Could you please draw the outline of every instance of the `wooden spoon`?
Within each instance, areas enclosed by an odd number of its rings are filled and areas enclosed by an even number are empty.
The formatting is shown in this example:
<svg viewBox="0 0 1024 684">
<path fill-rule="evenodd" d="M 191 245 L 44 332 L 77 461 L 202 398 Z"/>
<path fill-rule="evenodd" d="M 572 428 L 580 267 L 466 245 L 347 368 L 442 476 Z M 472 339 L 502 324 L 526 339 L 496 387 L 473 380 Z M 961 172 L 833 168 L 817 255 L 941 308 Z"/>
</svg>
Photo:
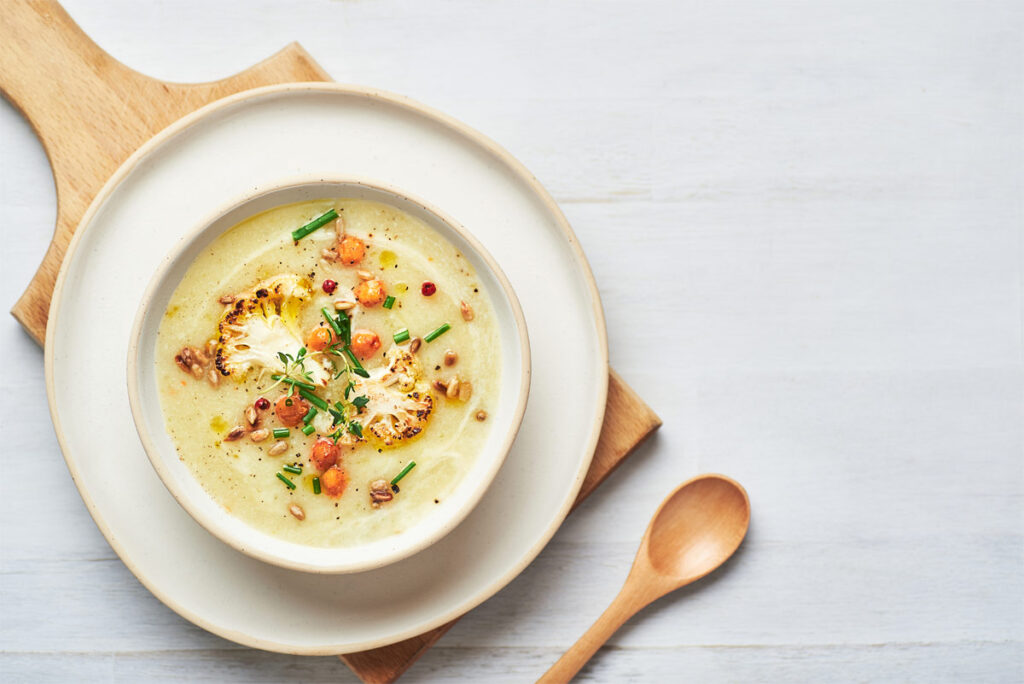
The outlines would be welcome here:
<svg viewBox="0 0 1024 684">
<path fill-rule="evenodd" d="M 738 548 L 748 529 L 750 516 L 749 499 L 743 487 L 730 478 L 715 473 L 698 476 L 680 485 L 660 505 L 646 531 L 631 570 L 622 589 L 607 609 L 578 641 L 537 681 L 541 684 L 568 682 L 619 627 L 642 608 L 668 593 L 702 578 L 722 565 Z"/>
</svg>

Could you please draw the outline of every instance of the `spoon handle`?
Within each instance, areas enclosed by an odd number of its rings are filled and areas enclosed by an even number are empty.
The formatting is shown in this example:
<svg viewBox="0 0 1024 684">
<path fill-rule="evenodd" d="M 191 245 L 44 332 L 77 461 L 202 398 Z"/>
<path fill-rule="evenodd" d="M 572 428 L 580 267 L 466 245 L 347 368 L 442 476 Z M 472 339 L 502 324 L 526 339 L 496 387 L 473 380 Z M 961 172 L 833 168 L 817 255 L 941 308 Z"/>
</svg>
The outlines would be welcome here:
<svg viewBox="0 0 1024 684">
<path fill-rule="evenodd" d="M 538 680 L 537 684 L 563 684 L 570 681 L 598 650 L 639 608 L 634 596 L 624 587 L 604 612 L 564 655 Z"/>
</svg>

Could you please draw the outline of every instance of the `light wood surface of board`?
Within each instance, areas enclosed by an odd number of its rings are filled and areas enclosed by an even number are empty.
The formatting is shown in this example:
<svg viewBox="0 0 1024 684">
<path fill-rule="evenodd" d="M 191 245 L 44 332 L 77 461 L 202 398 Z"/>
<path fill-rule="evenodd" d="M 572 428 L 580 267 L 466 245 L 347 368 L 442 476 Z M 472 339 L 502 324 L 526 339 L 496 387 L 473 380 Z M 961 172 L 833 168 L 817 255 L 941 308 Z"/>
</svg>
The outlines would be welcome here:
<svg viewBox="0 0 1024 684">
<path fill-rule="evenodd" d="M 239 91 L 280 82 L 330 80 L 326 73 L 295 42 L 242 73 L 209 83 L 175 83 L 154 79 L 128 68 L 100 48 L 75 23 L 59 4 L 52 0 L 17 1 L 5 4 L 0 12 L 0 89 L 30 122 L 48 156 L 53 172 L 57 203 L 57 220 L 53 239 L 35 276 L 11 311 L 33 337 L 42 344 L 52 290 L 69 240 L 92 199 L 121 163 L 145 141 L 177 119 L 214 100 Z"/>
<path fill-rule="evenodd" d="M 1018 682 L 1024 679 L 1024 451 L 1021 268 L 1024 11 L 1016 1 L 673 2 L 397 2 L 182 0 L 172 3 L 66 0 L 70 16 L 117 60 L 165 81 L 201 81 L 242 70 L 295 39 L 335 78 L 403 93 L 453 115 L 499 141 L 538 176 L 566 212 L 593 266 L 607 313 L 612 363 L 666 424 L 576 510 L 532 566 L 498 595 L 462 619 L 401 678 L 404 682 L 529 682 L 540 676 L 600 613 L 617 591 L 656 504 L 674 485 L 701 471 L 725 472 L 744 484 L 752 498 L 753 526 L 737 556 L 720 573 L 659 602 L 623 627 L 580 673 L 579 681 L 806 682 Z M 168 610 L 135 581 L 95 529 L 60 459 L 43 397 L 42 354 L 13 318 L 0 328 L 6 371 L 0 375 L 0 414 L 8 417 L 0 444 L 8 472 L 0 481 L 0 681 L 77 681 L 357 682 L 336 658 L 298 658 L 246 650 L 200 631 Z M 0 282 L 7 307 L 14 305 L 46 250 L 54 223 L 54 188 L 44 151 L 16 108 L 0 102 Z"/>
</svg>

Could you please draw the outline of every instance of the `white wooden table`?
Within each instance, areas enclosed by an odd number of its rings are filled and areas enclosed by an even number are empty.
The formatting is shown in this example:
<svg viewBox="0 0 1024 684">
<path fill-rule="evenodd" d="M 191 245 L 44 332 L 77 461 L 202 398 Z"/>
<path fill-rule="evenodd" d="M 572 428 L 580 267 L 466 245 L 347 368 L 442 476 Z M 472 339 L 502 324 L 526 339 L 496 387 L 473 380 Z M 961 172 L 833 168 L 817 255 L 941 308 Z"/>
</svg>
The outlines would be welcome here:
<svg viewBox="0 0 1024 684">
<path fill-rule="evenodd" d="M 1024 368 L 1022 364 L 1022 254 L 1024 171 L 1024 7 L 1020 2 L 880 1 L 868 2 L 358 2 L 66 0 L 66 9 L 97 42 L 127 64 L 155 77 L 195 82 L 233 73 L 297 38 L 335 78 L 401 92 L 452 114 L 506 145 L 550 188 L 573 224 L 590 258 L 605 300 L 613 364 L 665 419 L 664 429 L 571 518 L 530 570 L 459 625 L 408 674 L 405 681 L 531 682 L 581 633 L 618 589 L 654 505 L 678 481 L 706 469 L 732 474 L 749 488 L 755 512 L 751 532 L 738 558 L 713 578 L 662 602 L 629 623 L 581 674 L 584 681 L 1021 681 L 1024 677 Z M 10 318 L 0 323 L 0 408 L 4 475 L 0 480 L 0 681 L 84 681 L 337 682 L 355 679 L 336 659 L 291 657 L 248 650 L 205 633 L 161 605 L 124 568 L 90 520 L 60 457 L 46 408 L 41 352 Z M 43 253 L 56 210 L 47 162 L 30 129 L 8 103 L 0 104 L 1 305 L 10 308 Z"/>
</svg>

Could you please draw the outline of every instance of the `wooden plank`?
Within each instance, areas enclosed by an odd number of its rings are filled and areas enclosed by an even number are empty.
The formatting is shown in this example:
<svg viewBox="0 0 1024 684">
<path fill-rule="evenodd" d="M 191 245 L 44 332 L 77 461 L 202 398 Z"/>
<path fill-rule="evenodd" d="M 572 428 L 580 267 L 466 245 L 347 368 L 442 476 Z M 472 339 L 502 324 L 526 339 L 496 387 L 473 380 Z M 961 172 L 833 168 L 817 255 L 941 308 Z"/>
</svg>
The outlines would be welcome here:
<svg viewBox="0 0 1024 684">
<path fill-rule="evenodd" d="M 684 645 L 661 649 L 611 648 L 595 657 L 576 679 L 581 682 L 706 682 L 715 681 L 750 682 L 766 681 L 766 673 L 771 673 L 770 681 L 789 682 L 1020 682 L 1022 675 L 1019 641 L 961 641 L 954 642 L 829 645 L 779 645 L 772 647 L 753 645 Z M 19 681 L 64 684 L 72 671 L 79 682 L 177 682 L 185 679 L 196 684 L 303 682 L 307 684 L 337 684 L 356 680 L 339 672 L 336 659 L 281 655 L 244 649 L 213 648 L 196 651 L 155 650 L 128 652 L 115 651 L 82 653 L 55 651 L 0 653 L 0 672 L 18 673 Z M 407 678 L 411 682 L 486 682 L 490 684 L 520 684 L 530 681 L 560 653 L 557 647 L 453 648 L 439 647 Z"/>
</svg>

